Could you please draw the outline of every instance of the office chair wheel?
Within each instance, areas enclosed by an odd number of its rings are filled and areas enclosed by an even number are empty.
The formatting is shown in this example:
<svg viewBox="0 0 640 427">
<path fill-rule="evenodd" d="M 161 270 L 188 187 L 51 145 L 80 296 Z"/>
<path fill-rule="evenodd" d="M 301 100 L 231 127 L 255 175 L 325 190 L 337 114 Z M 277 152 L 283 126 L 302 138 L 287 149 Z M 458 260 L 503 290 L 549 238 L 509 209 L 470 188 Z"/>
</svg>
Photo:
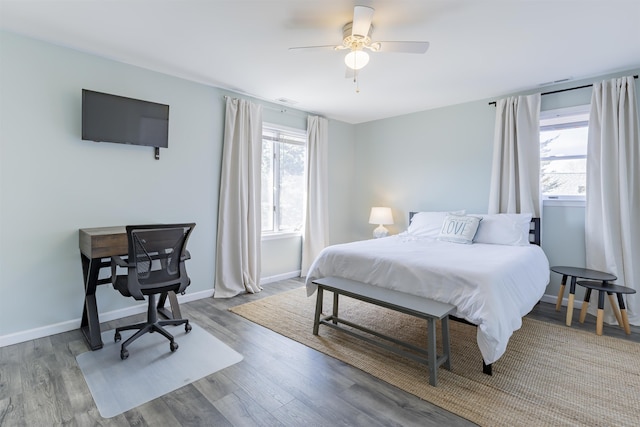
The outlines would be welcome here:
<svg viewBox="0 0 640 427">
<path fill-rule="evenodd" d="M 188 333 L 192 330 L 192 326 L 188 323 L 186 323 L 185 326 L 185 332 Z"/>
<path fill-rule="evenodd" d="M 120 356 L 123 361 L 129 357 L 129 353 L 128 350 L 124 349 L 122 351 L 121 349 Z"/>
<path fill-rule="evenodd" d="M 173 341 L 171 342 L 170 343 L 170 348 L 171 352 L 175 352 L 179 347 L 177 343 Z"/>
<path fill-rule="evenodd" d="M 114 342 L 119 342 L 121 339 L 121 334 L 118 332 L 116 332 L 114 336 Z"/>
</svg>

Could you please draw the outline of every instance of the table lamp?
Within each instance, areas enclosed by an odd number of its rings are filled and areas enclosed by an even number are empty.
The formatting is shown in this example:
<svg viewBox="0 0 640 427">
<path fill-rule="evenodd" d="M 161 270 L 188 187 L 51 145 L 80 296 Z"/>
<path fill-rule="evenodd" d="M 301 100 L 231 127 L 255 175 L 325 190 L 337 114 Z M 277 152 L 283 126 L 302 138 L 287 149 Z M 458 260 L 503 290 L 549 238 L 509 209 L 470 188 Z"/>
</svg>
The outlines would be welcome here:
<svg viewBox="0 0 640 427">
<path fill-rule="evenodd" d="M 391 208 L 387 207 L 372 207 L 371 210 L 369 221 L 370 224 L 376 224 L 380 225 L 373 231 L 374 238 L 379 238 L 388 236 L 388 230 L 383 226 L 385 225 L 394 224 L 393 220 Z"/>
</svg>

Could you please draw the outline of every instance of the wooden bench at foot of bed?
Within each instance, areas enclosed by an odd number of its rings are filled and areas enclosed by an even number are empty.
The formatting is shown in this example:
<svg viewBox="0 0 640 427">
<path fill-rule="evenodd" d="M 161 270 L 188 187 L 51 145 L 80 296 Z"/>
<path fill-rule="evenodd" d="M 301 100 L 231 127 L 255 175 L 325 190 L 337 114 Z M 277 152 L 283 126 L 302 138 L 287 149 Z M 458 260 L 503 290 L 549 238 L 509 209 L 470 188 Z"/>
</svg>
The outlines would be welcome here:
<svg viewBox="0 0 640 427">
<path fill-rule="evenodd" d="M 433 300 L 338 277 L 326 277 L 312 281 L 317 287 L 317 297 L 314 321 L 313 334 L 318 335 L 320 323 L 343 331 L 358 338 L 419 362 L 427 364 L 429 371 L 429 381 L 432 386 L 437 386 L 437 369 L 442 364 L 447 369 L 451 371 L 449 328 L 449 315 L 455 311 L 455 306 Z M 340 294 L 359 300 L 427 320 L 427 349 L 421 348 L 385 335 L 349 321 L 338 317 L 338 298 Z M 321 318 L 324 290 L 330 291 L 334 293 L 332 315 Z M 443 354 L 438 356 L 436 350 L 436 320 L 441 320 L 442 342 Z M 398 346 L 391 346 L 339 325 L 340 323 L 393 343 Z M 396 347 L 400 346 L 413 350 L 414 354 Z"/>
</svg>

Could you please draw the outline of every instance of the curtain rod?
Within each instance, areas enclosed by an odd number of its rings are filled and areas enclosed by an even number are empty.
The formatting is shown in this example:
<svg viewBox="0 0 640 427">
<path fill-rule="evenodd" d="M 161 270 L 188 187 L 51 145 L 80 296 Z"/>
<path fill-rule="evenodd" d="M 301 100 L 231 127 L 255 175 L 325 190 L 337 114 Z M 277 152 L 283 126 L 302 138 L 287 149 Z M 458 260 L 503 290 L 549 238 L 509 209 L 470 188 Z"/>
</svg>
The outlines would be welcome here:
<svg viewBox="0 0 640 427">
<path fill-rule="evenodd" d="M 277 108 L 262 104 L 258 104 L 261 105 L 263 108 L 279 112 L 284 114 L 285 113 L 301 117 L 306 117 L 310 114 L 299 113 L 295 112 L 292 112 L 283 107 L 284 108 Z M 224 95 L 223 97 L 225 100 L 228 99 L 241 99 L 227 95 Z"/>
<path fill-rule="evenodd" d="M 589 85 L 584 85 L 576 87 L 570 88 L 561 89 L 553 91 L 541 93 L 541 96 L 569 91 L 586 88 L 591 87 L 594 85 L 592 84 L 587 84 Z M 488 105 L 492 105 L 496 106 L 497 101 L 493 101 L 488 103 Z M 636 79 L 638 78 L 638 75 L 636 75 L 632 76 Z"/>
</svg>

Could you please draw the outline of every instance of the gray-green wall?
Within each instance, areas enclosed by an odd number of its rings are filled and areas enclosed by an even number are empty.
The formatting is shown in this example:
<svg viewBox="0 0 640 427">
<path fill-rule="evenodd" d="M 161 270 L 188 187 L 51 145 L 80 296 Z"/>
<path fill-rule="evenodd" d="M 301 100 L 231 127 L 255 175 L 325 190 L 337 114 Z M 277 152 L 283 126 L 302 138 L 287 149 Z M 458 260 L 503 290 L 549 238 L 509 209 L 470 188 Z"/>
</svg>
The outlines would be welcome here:
<svg viewBox="0 0 640 427">
<path fill-rule="evenodd" d="M 393 234 L 406 229 L 409 211 L 464 209 L 471 213 L 487 213 L 492 160 L 495 107 L 488 104 L 496 98 L 426 111 L 362 124 L 356 126 L 356 157 L 352 236 L 353 241 L 370 237 L 374 226 L 367 223 L 370 206 L 389 206 L 393 209 L 395 224 L 388 227 Z M 542 214 L 542 245 L 551 265 L 585 266 L 584 205 L 545 204 Z M 548 110 L 591 103 L 591 87 L 542 96 L 541 110 Z M 613 77 L 639 74 L 637 69 L 557 86 L 541 88 L 538 92 L 549 92 L 561 89 L 581 86 Z M 558 292 L 560 278 L 553 274 L 546 292 L 548 300 Z M 636 89 L 640 97 L 640 85 L 636 79 Z M 582 297 L 582 290 L 578 290 L 577 297 Z"/>
<path fill-rule="evenodd" d="M 192 282 L 185 299 L 212 295 L 215 263 L 217 216 L 224 119 L 224 95 L 245 96 L 8 33 L 0 32 L 0 289 L 0 346 L 79 327 L 83 303 L 83 285 L 78 244 L 78 228 L 141 223 L 195 221 L 197 225 L 188 246 L 192 255 L 188 268 Z M 81 88 L 96 90 L 163 103 L 170 104 L 169 149 L 161 149 L 159 161 L 154 159 L 151 147 L 81 141 Z M 262 277 L 279 277 L 295 274 L 300 268 L 300 238 L 264 241 Z M 343 176 L 353 160 L 354 126 L 331 120 L 329 156 L 334 174 Z M 102 321 L 144 310 L 144 306 L 115 292 L 109 285 L 98 287 L 97 298 Z M 306 130 L 306 113 L 292 110 L 282 114 L 279 106 L 254 99 L 265 106 L 264 120 Z M 337 233 L 330 236 L 338 241 L 344 240 L 348 211 L 332 209 L 331 220 Z M 348 206 L 350 189 L 333 177 L 331 183 L 339 185 L 330 198 L 330 206 Z"/>
</svg>

